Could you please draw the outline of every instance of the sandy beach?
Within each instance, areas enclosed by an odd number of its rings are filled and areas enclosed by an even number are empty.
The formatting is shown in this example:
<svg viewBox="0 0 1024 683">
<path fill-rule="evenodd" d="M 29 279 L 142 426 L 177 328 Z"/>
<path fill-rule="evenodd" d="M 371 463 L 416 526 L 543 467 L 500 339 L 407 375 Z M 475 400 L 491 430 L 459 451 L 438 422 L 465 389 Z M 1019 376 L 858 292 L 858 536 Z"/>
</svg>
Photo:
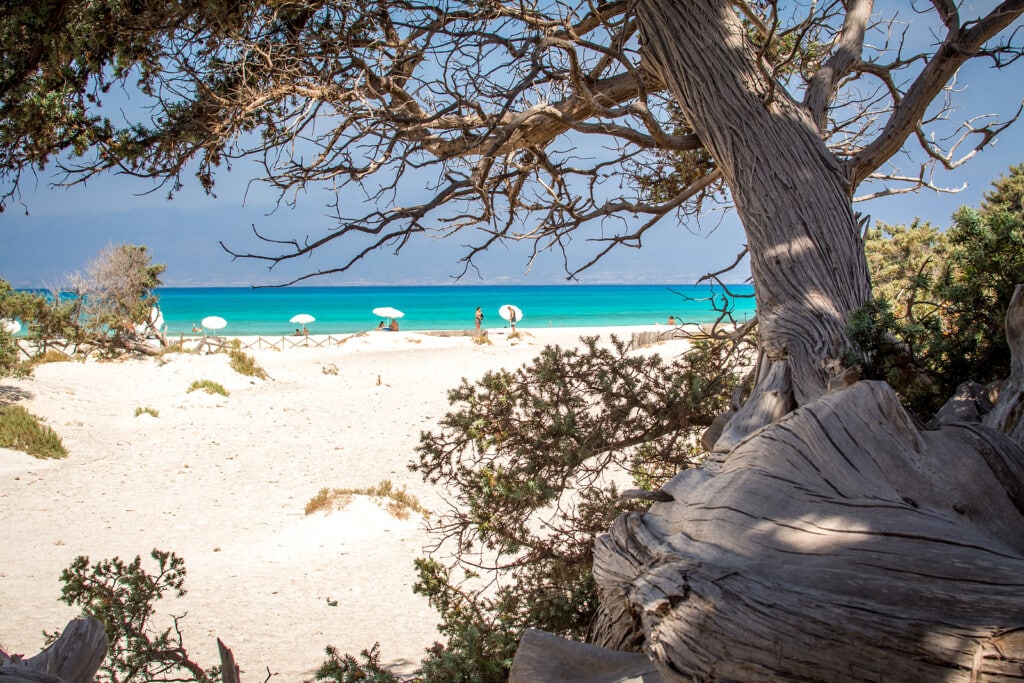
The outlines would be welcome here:
<svg viewBox="0 0 1024 683">
<path fill-rule="evenodd" d="M 477 345 L 468 337 L 443 337 L 407 332 L 371 332 L 328 347 L 249 351 L 271 377 L 263 381 L 233 372 L 225 355 L 170 354 L 162 358 L 56 363 L 39 366 L 31 379 L 0 380 L 0 402 L 18 402 L 57 431 L 70 454 L 64 460 L 40 461 L 19 452 L 0 449 L 0 510 L 5 526 L 0 555 L 0 649 L 34 655 L 43 644 L 43 630 L 61 629 L 77 610 L 60 602 L 60 573 L 80 554 L 94 559 L 147 557 L 153 547 L 175 552 L 186 561 L 186 597 L 157 603 L 157 625 L 170 626 L 170 615 L 181 615 L 186 647 L 203 666 L 217 665 L 216 637 L 233 649 L 246 681 L 264 680 L 268 669 L 282 682 L 310 679 L 329 643 L 353 655 L 379 641 L 383 661 L 409 673 L 436 638 L 437 614 L 412 589 L 415 560 L 430 541 L 421 518 L 397 519 L 366 498 L 357 498 L 342 511 L 304 515 L 305 504 L 322 488 L 363 488 L 388 480 L 414 494 L 428 510 L 442 510 L 443 495 L 407 469 L 422 430 L 431 430 L 448 408 L 446 393 L 464 377 L 475 380 L 489 370 L 517 367 L 535 357 L 544 344 L 576 345 L 581 335 L 614 333 L 628 340 L 632 332 L 652 328 L 530 329 L 523 340 L 509 341 L 506 330 L 493 331 L 491 345 Z M 229 397 L 186 391 L 193 380 L 217 381 L 230 391 Z M 672 341 L 648 349 L 672 356 L 684 351 L 685 341 Z M 134 415 L 139 408 L 153 408 L 159 415 Z"/>
</svg>

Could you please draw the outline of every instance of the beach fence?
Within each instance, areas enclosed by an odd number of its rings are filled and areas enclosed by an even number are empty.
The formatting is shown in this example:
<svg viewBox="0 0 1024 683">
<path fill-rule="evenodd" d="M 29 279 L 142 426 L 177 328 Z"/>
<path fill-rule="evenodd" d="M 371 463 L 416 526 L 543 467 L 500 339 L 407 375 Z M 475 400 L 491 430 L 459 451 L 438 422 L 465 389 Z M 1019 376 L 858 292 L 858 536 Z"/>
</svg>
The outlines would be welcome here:
<svg viewBox="0 0 1024 683">
<path fill-rule="evenodd" d="M 333 335 L 318 335 L 304 336 L 292 335 L 276 337 L 237 337 L 228 339 L 223 337 L 202 337 L 196 350 L 212 352 L 233 348 L 237 339 L 239 349 L 248 350 L 273 350 L 282 351 L 294 348 L 317 348 L 333 346 L 342 344 L 352 337 L 363 333 L 356 333 L 356 335 L 337 336 Z"/>
<path fill-rule="evenodd" d="M 636 350 L 650 346 L 668 340 L 689 338 L 691 335 L 681 328 L 670 328 L 672 329 L 645 331 L 636 332 L 632 333 L 629 348 Z"/>
</svg>

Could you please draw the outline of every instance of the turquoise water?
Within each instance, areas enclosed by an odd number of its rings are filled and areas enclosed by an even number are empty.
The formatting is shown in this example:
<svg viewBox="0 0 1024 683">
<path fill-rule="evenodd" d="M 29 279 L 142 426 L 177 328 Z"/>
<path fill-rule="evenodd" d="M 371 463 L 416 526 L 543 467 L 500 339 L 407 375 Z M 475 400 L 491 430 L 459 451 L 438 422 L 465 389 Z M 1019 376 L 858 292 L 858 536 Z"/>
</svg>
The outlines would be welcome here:
<svg viewBox="0 0 1024 683">
<path fill-rule="evenodd" d="M 218 332 L 229 336 L 291 334 L 297 326 L 288 320 L 297 314 L 308 313 L 317 319 L 307 326 L 311 334 L 348 333 L 375 328 L 380 319 L 372 314 L 372 308 L 387 306 L 397 308 L 405 314 L 399 321 L 402 330 L 448 330 L 472 328 L 476 306 L 482 307 L 485 317 L 483 327 L 502 327 L 507 323 L 497 315 L 500 305 L 514 304 L 524 311 L 518 327 L 576 327 L 665 323 L 671 314 L 681 323 L 708 322 L 717 319 L 711 305 L 712 296 L 721 304 L 724 292 L 720 287 L 687 285 L 567 285 L 535 286 L 460 286 L 358 287 L 294 287 L 275 289 L 231 288 L 159 288 L 157 293 L 169 334 L 187 334 L 207 316 L 217 315 L 227 320 L 227 326 Z M 736 319 L 743 320 L 754 312 L 753 297 L 734 301 Z M 731 286 L 732 291 L 752 296 L 752 286 Z"/>
</svg>

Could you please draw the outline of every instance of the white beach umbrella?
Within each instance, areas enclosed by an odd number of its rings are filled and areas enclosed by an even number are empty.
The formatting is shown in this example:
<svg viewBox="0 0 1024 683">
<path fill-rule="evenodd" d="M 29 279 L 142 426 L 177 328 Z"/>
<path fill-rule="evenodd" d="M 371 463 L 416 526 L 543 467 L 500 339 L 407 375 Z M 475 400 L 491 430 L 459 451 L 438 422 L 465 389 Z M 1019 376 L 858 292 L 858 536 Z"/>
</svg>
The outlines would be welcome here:
<svg viewBox="0 0 1024 683">
<path fill-rule="evenodd" d="M 0 322 L 5 330 L 10 334 L 14 335 L 20 333 L 22 325 L 16 320 L 12 319 L 2 319 Z"/>
<path fill-rule="evenodd" d="M 509 322 L 512 318 L 514 312 L 514 318 L 515 322 L 520 322 L 523 318 L 523 311 L 518 307 L 513 305 L 507 304 L 499 307 L 498 311 L 499 315 L 505 320 Z"/>
<path fill-rule="evenodd" d="M 219 316 L 207 316 L 201 320 L 202 327 L 212 330 L 218 330 L 223 328 L 227 325 L 227 321 L 223 318 Z"/>
<path fill-rule="evenodd" d="M 373 309 L 372 312 L 375 316 L 392 319 L 393 318 L 400 318 L 404 316 L 404 312 L 392 307 L 379 307 Z"/>
<path fill-rule="evenodd" d="M 302 313 L 294 316 L 290 318 L 290 322 L 294 324 L 300 324 L 305 325 L 316 321 L 313 315 Z"/>
<path fill-rule="evenodd" d="M 157 305 L 153 305 L 151 309 L 148 321 L 154 330 L 158 330 L 163 327 L 165 321 L 161 310 Z"/>
</svg>

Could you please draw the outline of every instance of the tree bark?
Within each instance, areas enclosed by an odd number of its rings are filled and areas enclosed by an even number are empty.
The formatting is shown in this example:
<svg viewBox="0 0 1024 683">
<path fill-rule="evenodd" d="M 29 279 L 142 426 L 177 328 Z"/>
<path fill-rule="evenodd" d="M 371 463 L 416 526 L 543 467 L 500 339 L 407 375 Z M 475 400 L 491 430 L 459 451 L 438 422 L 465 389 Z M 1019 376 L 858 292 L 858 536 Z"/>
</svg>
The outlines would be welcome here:
<svg viewBox="0 0 1024 683">
<path fill-rule="evenodd" d="M 803 407 L 739 445 L 715 476 L 695 469 L 664 487 L 675 501 L 653 505 L 648 513 L 623 516 L 597 543 L 594 570 L 602 606 L 594 642 L 613 650 L 641 650 L 681 680 L 927 681 L 1024 680 L 1024 510 L 1024 451 L 1001 433 L 979 425 L 958 424 L 920 432 L 885 383 L 862 382 Z"/>
<path fill-rule="evenodd" d="M 866 262 L 851 202 L 852 183 L 820 139 L 815 117 L 767 81 L 728 0 L 638 0 L 636 9 L 648 65 L 671 90 L 691 128 L 707 146 L 728 183 L 746 232 L 759 311 L 760 355 L 753 394 L 726 425 L 709 466 L 683 472 L 662 489 L 674 500 L 655 503 L 648 513 L 623 515 L 595 545 L 594 573 L 601 604 L 593 641 L 604 648 L 646 653 L 667 680 L 944 681 L 1024 681 L 1024 450 L 1004 433 L 981 423 L 948 423 L 933 431 L 921 430 L 885 383 L 851 382 L 843 367 L 847 319 L 870 295 Z M 558 648 L 534 643 L 533 662 Z M 1013 382 L 1008 382 L 1004 414 L 1012 416 Z"/>
<path fill-rule="evenodd" d="M 1001 386 L 994 408 L 985 418 L 986 424 L 1007 434 L 1019 444 L 1024 446 L 1024 284 L 1017 284 L 1006 317 L 1006 335 L 1011 354 L 1011 375 Z"/>
<path fill-rule="evenodd" d="M 107 638 L 103 623 L 92 617 L 70 621 L 56 641 L 38 654 L 28 659 L 24 659 L 17 655 L 11 656 L 0 650 L 0 679 L 6 683 L 90 683 L 106 655 Z"/>
<path fill-rule="evenodd" d="M 772 86 L 756 66 L 756 55 L 727 0 L 640 0 L 637 8 L 646 59 L 679 103 L 689 125 L 711 153 L 730 188 L 747 237 L 758 307 L 761 360 L 760 381 L 751 398 L 725 431 L 719 451 L 726 452 L 745 435 L 825 393 L 828 379 L 839 370 L 848 344 L 844 326 L 850 313 L 866 303 L 870 292 L 866 261 L 851 203 L 851 189 L 843 169 L 821 140 L 817 123 L 808 111 Z"/>
</svg>

